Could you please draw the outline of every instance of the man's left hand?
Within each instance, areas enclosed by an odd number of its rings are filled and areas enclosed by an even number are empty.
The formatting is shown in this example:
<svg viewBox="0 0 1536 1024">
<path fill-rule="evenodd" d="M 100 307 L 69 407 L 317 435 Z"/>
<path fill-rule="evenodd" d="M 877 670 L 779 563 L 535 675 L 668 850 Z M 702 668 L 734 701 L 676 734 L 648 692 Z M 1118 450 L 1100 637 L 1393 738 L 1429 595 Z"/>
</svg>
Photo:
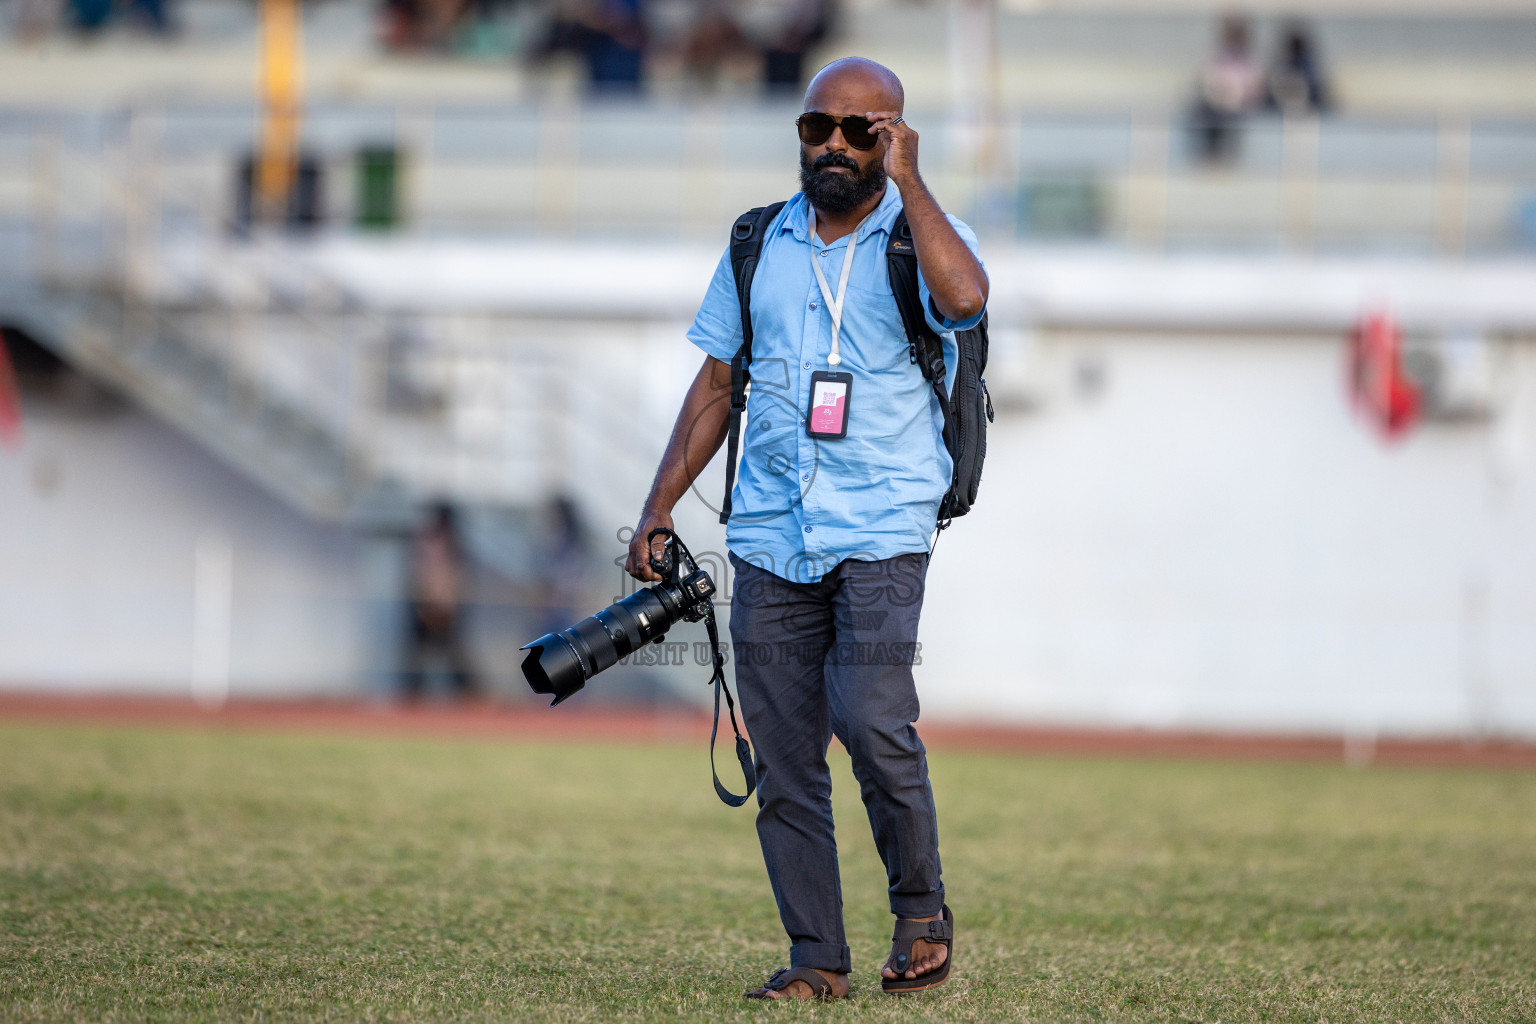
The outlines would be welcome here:
<svg viewBox="0 0 1536 1024">
<path fill-rule="evenodd" d="M 911 184 L 921 182 L 918 170 L 918 133 L 904 122 L 896 123 L 901 114 L 896 111 L 871 111 L 864 115 L 871 125 L 873 131 L 884 134 L 888 143 L 883 162 L 885 173 L 903 191 Z"/>
</svg>

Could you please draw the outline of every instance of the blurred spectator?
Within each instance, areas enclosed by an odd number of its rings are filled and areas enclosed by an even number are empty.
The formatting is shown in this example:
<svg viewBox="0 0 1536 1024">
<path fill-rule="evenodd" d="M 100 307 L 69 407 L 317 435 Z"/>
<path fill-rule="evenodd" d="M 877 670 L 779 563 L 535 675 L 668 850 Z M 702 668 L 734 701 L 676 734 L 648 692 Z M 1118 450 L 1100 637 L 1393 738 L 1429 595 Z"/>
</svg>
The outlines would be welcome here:
<svg viewBox="0 0 1536 1024">
<path fill-rule="evenodd" d="M 424 44 L 425 33 L 422 13 L 419 0 L 385 0 L 380 9 L 379 34 L 380 41 L 385 48 L 393 52 L 408 52 L 418 49 Z"/>
<path fill-rule="evenodd" d="M 1220 23 L 1218 49 L 1202 70 L 1193 115 L 1193 123 L 1197 153 L 1209 163 L 1227 162 L 1236 155 L 1238 127 L 1243 117 L 1259 108 L 1264 99 L 1264 75 L 1250 53 L 1250 26 L 1246 18 L 1229 14 Z"/>
<path fill-rule="evenodd" d="M 562 51 L 579 55 L 587 64 L 589 85 L 594 91 L 615 93 L 638 92 L 643 82 L 644 52 L 647 36 L 644 14 L 644 0 L 562 0 L 543 41 L 534 48 L 531 58 L 538 62 Z"/>
<path fill-rule="evenodd" d="M 116 6 L 112 0 L 69 0 L 69 7 L 75 29 L 83 35 L 94 35 L 103 30 L 116 12 Z M 170 34 L 172 27 L 163 0 L 131 0 L 127 5 L 127 13 L 149 30 L 159 34 Z"/>
<path fill-rule="evenodd" d="M 385 0 L 382 10 L 381 41 L 387 49 L 397 52 L 428 50 L 446 51 L 450 48 L 456 33 L 469 22 L 476 8 L 469 0 Z"/>
<path fill-rule="evenodd" d="M 19 0 L 17 12 L 16 29 L 17 38 L 23 42 L 34 42 L 42 39 L 51 34 L 58 24 L 62 11 L 62 0 Z"/>
<path fill-rule="evenodd" d="M 769 93 L 790 93 L 798 95 L 805 85 L 804 64 L 806 55 L 812 48 L 826 40 L 833 30 L 837 14 L 835 0 L 790 0 L 782 22 L 766 41 L 764 49 L 764 84 Z"/>
<path fill-rule="evenodd" d="M 1320 65 L 1312 35 L 1308 26 L 1300 21 L 1292 21 L 1284 27 L 1267 79 L 1267 102 L 1270 107 L 1288 115 L 1315 114 L 1329 111 L 1331 104 L 1330 91 Z"/>
<path fill-rule="evenodd" d="M 104 28 L 112 12 L 112 0 L 70 0 L 70 9 L 75 29 L 83 35 L 94 35 Z"/>
<path fill-rule="evenodd" d="M 734 4 L 729 0 L 702 0 L 694 14 L 682 44 L 682 55 L 685 68 L 690 77 L 702 83 L 711 84 L 717 82 L 725 64 L 731 59 L 750 51 L 750 47 L 733 15 Z"/>
<path fill-rule="evenodd" d="M 546 510 L 543 542 L 536 567 L 536 591 L 534 595 L 539 633 L 556 632 L 567 628 L 589 614 L 592 555 L 590 539 L 577 505 L 570 497 L 562 495 L 553 499 Z"/>
<path fill-rule="evenodd" d="M 446 670 L 451 693 L 461 697 L 475 695 L 479 690 L 478 680 L 463 648 L 460 625 L 463 596 L 464 559 L 458 536 L 454 509 L 446 504 L 437 504 L 412 539 L 409 584 L 410 618 L 404 668 L 404 694 L 412 700 L 421 696 L 431 662 L 437 662 Z"/>
</svg>

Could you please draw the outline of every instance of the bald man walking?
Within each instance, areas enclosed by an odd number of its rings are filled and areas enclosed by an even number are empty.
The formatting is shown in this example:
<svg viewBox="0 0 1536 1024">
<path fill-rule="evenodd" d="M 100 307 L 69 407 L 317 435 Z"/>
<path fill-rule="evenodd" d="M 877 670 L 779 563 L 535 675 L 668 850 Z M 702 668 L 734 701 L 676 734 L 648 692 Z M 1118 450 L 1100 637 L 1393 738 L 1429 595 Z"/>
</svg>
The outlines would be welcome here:
<svg viewBox="0 0 1536 1024">
<path fill-rule="evenodd" d="M 828 64 L 810 83 L 798 124 L 801 188 L 767 227 L 750 293 L 751 381 L 740 471 L 731 499 L 727 541 L 735 577 L 730 623 L 742 709 L 756 749 L 759 805 L 757 828 L 772 888 L 790 944 L 789 966 L 746 993 L 749 998 L 841 998 L 848 993 L 851 955 L 845 940 L 827 753 L 833 734 L 846 746 L 888 878 L 890 907 L 896 919 L 891 953 L 879 972 L 885 992 L 915 992 L 942 983 L 950 973 L 954 925 L 941 880 L 936 818 L 924 747 L 915 729 L 919 708 L 912 669 L 932 532 L 952 472 L 937 399 L 913 358 L 887 275 L 885 249 L 903 211 L 919 264 L 919 295 L 929 327 L 943 339 L 947 367 L 957 366 L 954 332 L 973 328 L 984 315 L 989 284 L 970 228 L 943 213 L 918 172 L 918 135 L 904 120 L 902 84 L 889 69 L 860 57 Z M 729 425 L 730 362 L 742 349 L 741 306 L 727 249 L 688 336 L 706 355 L 685 400 L 631 544 L 626 570 L 641 581 L 652 581 L 646 537 L 656 527 L 673 527 L 671 511 L 724 441 Z"/>
</svg>

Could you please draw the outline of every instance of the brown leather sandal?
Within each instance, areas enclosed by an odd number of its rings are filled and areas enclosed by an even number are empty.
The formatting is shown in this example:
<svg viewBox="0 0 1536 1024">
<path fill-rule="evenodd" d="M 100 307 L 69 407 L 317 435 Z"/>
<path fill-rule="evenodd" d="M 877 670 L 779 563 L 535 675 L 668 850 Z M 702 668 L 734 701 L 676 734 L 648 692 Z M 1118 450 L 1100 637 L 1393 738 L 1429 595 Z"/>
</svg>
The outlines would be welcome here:
<svg viewBox="0 0 1536 1024">
<path fill-rule="evenodd" d="M 895 978 L 881 978 L 882 991 L 893 993 L 904 993 L 926 990 L 947 981 L 954 958 L 953 943 L 954 925 L 951 910 L 945 904 L 940 920 L 922 922 L 898 918 L 894 928 L 892 953 L 887 963 L 899 976 Z M 912 949 L 914 941 L 919 939 L 941 944 L 946 948 L 946 959 L 940 967 L 910 979 L 901 976 L 913 961 Z"/>
<path fill-rule="evenodd" d="M 824 1001 L 839 998 L 833 994 L 832 985 L 820 973 L 810 968 L 801 967 L 797 968 L 783 968 L 775 972 L 765 984 L 757 989 L 744 992 L 745 997 L 751 999 L 769 999 L 765 991 L 782 991 L 795 981 L 803 982 L 811 988 L 813 1000 Z"/>
</svg>

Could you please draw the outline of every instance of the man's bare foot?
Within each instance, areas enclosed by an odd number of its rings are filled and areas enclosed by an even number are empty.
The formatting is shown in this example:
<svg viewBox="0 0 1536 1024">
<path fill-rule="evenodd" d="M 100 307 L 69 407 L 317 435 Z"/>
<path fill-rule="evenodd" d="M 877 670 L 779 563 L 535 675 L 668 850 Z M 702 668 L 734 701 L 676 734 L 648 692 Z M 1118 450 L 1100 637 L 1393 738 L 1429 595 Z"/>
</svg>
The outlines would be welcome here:
<svg viewBox="0 0 1536 1024">
<path fill-rule="evenodd" d="M 925 939 L 913 939 L 911 948 L 912 961 L 902 973 L 898 973 L 892 966 L 890 958 L 882 968 L 881 976 L 886 979 L 894 979 L 901 977 L 912 979 L 936 970 L 946 962 L 949 950 L 943 943 L 930 941 Z M 919 922 L 937 921 L 943 918 L 941 914 L 923 918 L 907 919 Z"/>
<path fill-rule="evenodd" d="M 789 998 L 807 1000 L 815 997 L 809 984 L 798 980 L 792 982 L 780 991 L 763 987 L 749 993 L 750 998 L 777 999 Z M 840 999 L 847 996 L 850 986 L 848 974 L 813 969 L 831 985 L 831 991 L 828 998 Z"/>
</svg>

